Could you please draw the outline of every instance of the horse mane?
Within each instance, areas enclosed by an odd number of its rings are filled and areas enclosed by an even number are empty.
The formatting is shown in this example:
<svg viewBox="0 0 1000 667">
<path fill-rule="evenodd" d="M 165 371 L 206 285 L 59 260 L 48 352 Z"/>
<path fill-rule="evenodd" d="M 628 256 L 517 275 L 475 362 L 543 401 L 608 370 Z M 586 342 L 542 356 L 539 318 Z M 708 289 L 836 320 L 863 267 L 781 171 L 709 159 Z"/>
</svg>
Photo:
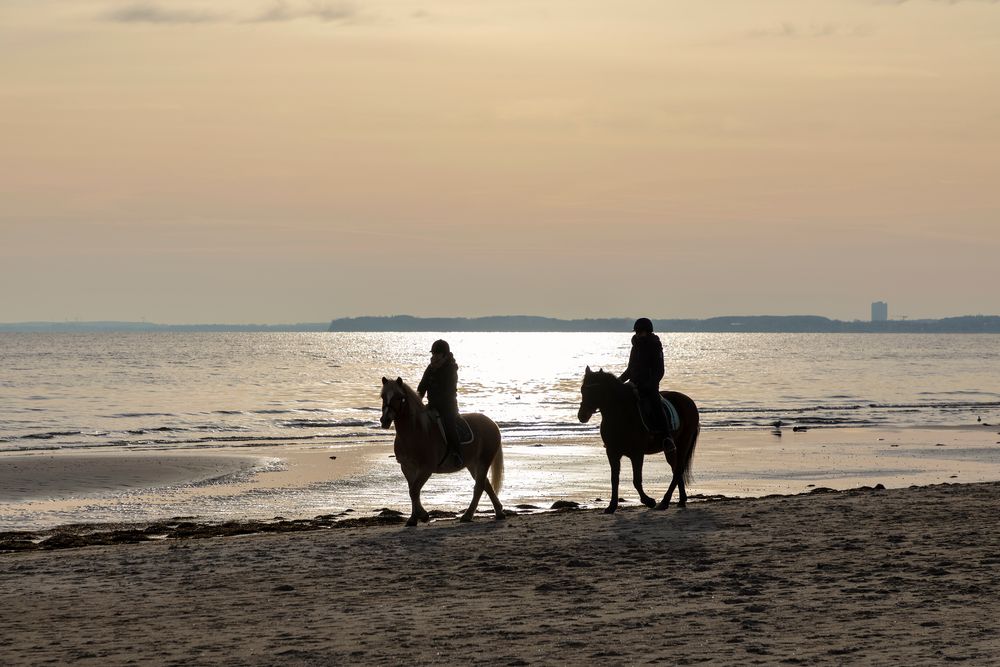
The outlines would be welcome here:
<svg viewBox="0 0 1000 667">
<path fill-rule="evenodd" d="M 425 410 L 426 409 L 418 393 L 409 385 L 404 380 L 401 385 L 402 390 L 403 389 L 407 402 L 412 405 L 420 406 L 421 410 Z"/>
<path fill-rule="evenodd" d="M 601 384 L 613 388 L 625 388 L 625 383 L 620 381 L 617 375 L 601 370 L 591 372 L 591 377 Z"/>
<path fill-rule="evenodd" d="M 409 385 L 404 380 L 401 385 L 396 384 L 402 388 L 407 404 L 412 407 L 408 412 L 410 420 L 416 425 L 421 426 L 425 431 L 429 431 L 431 425 L 430 421 L 427 417 L 427 409 L 418 393 Z"/>
</svg>

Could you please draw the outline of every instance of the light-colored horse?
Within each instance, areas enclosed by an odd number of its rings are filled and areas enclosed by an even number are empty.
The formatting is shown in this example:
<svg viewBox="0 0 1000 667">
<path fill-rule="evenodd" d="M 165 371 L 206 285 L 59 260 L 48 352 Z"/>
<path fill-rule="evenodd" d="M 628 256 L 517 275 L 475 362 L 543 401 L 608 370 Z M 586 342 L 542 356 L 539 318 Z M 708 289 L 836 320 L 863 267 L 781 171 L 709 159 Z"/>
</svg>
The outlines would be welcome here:
<svg viewBox="0 0 1000 667">
<path fill-rule="evenodd" d="M 476 413 L 461 414 L 474 434 L 474 441 L 461 447 L 461 455 L 465 465 L 460 465 L 454 456 L 448 455 L 445 441 L 435 421 L 417 393 L 398 376 L 395 381 L 382 377 L 382 406 L 381 427 L 386 428 L 395 423 L 396 434 L 394 444 L 395 456 L 408 483 L 412 512 L 406 524 L 414 527 L 418 521 L 428 522 L 429 516 L 420 501 L 420 490 L 433 473 L 456 473 L 464 468 L 469 470 L 475 481 L 474 493 L 471 504 L 459 520 L 471 522 L 484 489 L 492 502 L 497 520 L 506 518 L 497 494 L 501 488 L 504 470 L 500 431 L 496 423 L 484 415 Z"/>
</svg>

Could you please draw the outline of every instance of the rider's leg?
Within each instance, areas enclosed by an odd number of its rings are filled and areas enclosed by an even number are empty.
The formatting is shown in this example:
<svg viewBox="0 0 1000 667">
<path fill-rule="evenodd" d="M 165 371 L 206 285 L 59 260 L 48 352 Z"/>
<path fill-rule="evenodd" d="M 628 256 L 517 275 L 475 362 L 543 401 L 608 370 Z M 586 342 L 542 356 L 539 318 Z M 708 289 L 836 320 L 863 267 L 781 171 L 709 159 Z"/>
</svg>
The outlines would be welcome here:
<svg viewBox="0 0 1000 667">
<path fill-rule="evenodd" d="M 658 387 L 651 387 L 647 389 L 644 397 L 648 407 L 647 414 L 649 414 L 652 422 L 650 426 L 653 432 L 664 435 L 662 442 L 665 453 L 671 454 L 676 451 L 676 446 L 670 434 L 669 421 L 664 408 Z"/>
<path fill-rule="evenodd" d="M 460 464 L 465 465 L 461 455 L 459 443 L 460 439 L 458 434 L 457 421 L 458 415 L 449 413 L 442 413 L 441 417 L 446 437 L 448 453 L 456 456 Z"/>
</svg>

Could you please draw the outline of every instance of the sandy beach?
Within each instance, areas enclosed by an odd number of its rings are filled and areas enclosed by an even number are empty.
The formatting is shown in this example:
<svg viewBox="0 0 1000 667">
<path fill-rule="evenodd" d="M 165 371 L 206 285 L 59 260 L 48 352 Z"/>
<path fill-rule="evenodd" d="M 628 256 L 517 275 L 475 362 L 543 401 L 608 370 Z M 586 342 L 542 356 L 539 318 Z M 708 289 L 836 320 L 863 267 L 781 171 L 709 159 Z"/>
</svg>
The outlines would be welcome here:
<svg viewBox="0 0 1000 667">
<path fill-rule="evenodd" d="M 343 525 L 301 532 L 93 547 L 1 555 L 0 663 L 157 664 L 890 664 L 993 663 L 1000 659 L 1000 577 L 1000 533 L 994 529 L 1000 483 L 837 491 L 818 489 L 807 495 L 693 502 L 684 510 L 626 509 L 611 517 L 590 509 L 511 517 L 501 523 L 482 516 L 469 525 L 447 520 L 408 530 L 388 516 L 381 525 Z"/>
</svg>

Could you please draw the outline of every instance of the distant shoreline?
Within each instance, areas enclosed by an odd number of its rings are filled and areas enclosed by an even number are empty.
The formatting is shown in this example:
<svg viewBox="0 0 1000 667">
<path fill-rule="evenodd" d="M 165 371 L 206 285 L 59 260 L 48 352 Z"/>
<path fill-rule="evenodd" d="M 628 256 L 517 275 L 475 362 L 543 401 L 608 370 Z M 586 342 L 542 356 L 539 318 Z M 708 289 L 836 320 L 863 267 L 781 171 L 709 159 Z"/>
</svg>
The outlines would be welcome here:
<svg viewBox="0 0 1000 667">
<path fill-rule="evenodd" d="M 619 332 L 631 330 L 633 320 L 629 318 L 562 319 L 532 316 L 494 316 L 471 318 L 450 317 L 444 318 L 398 315 L 339 318 L 328 322 L 280 324 L 161 324 L 142 322 L 97 321 L 91 322 L 40 322 L 0 323 L 0 333 L 205 332 L 542 332 Z M 653 319 L 657 332 L 704 333 L 742 332 L 749 333 L 1000 333 L 1000 316 L 964 316 L 939 319 L 872 321 L 841 321 L 819 316 L 729 316 L 704 319 Z"/>
</svg>

